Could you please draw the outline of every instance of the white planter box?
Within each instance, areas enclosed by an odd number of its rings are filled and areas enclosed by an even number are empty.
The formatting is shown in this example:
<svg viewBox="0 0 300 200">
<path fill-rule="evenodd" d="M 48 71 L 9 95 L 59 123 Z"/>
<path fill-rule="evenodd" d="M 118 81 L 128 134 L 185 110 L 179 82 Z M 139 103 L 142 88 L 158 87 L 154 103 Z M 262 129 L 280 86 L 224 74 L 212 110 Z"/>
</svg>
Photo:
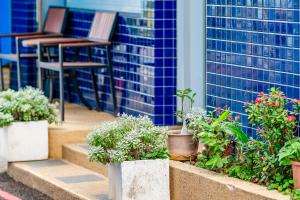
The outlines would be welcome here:
<svg viewBox="0 0 300 200">
<path fill-rule="evenodd" d="M 0 128 L 0 173 L 2 173 L 6 171 L 8 166 L 7 153 L 8 155 L 7 150 L 7 128 Z"/>
<path fill-rule="evenodd" d="M 6 134 L 7 140 L 6 144 L 7 158 L 8 162 L 40 160 L 48 159 L 48 121 L 35 121 L 33 122 L 15 122 L 7 128 L 0 128 L 0 132 L 4 132 L 4 136 Z"/>
<path fill-rule="evenodd" d="M 108 172 L 109 178 L 109 199 L 112 200 L 170 200 L 169 177 L 169 160 L 141 160 L 139 161 L 126 161 L 120 164 L 110 164 Z"/>
</svg>

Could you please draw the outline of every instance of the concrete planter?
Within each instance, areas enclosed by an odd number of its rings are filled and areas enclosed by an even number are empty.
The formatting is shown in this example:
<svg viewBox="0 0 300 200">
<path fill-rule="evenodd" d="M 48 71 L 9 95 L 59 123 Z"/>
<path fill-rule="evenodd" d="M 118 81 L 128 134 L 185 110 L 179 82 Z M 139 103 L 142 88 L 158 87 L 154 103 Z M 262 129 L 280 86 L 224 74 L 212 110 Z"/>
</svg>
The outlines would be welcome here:
<svg viewBox="0 0 300 200">
<path fill-rule="evenodd" d="M 206 199 L 215 200 L 282 200 L 288 200 L 291 198 L 287 195 L 284 195 L 274 190 L 269 190 L 264 186 L 258 185 L 253 183 L 230 177 L 220 174 L 183 163 L 175 161 L 170 161 L 170 180 L 171 200 L 208 200 Z"/>
<path fill-rule="evenodd" d="M 39 160 L 48 159 L 48 121 L 35 121 L 33 122 L 15 122 L 7 128 L 0 128 L 0 138 L 5 138 L 3 143 L 2 152 L 6 152 L 8 162 Z M 4 153 L 0 153 L 0 155 Z"/>
<path fill-rule="evenodd" d="M 109 183 L 109 199 L 112 200 L 159 200 L 170 200 L 169 179 L 169 160 L 141 160 L 139 161 L 126 161 L 120 164 L 110 164 L 108 169 Z"/>
<path fill-rule="evenodd" d="M 7 153 L 7 133 L 6 135 L 7 128 L 1 128 L 0 131 L 0 173 L 2 173 L 6 171 L 8 166 Z"/>
</svg>

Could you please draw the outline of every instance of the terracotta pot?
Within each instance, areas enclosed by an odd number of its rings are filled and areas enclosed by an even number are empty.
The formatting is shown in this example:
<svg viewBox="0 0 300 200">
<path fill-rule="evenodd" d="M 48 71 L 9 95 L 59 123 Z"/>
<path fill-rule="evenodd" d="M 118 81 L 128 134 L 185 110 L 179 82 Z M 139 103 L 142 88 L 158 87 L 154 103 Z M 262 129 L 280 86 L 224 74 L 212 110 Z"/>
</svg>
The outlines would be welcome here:
<svg viewBox="0 0 300 200">
<path fill-rule="evenodd" d="M 295 179 L 294 188 L 296 189 L 300 189 L 300 162 L 292 161 L 291 164 L 292 162 L 293 176 L 294 181 Z"/>
<path fill-rule="evenodd" d="M 171 157 L 172 160 L 183 161 L 187 161 L 194 160 L 197 156 L 198 143 L 197 142 L 193 140 L 193 136 L 191 133 L 187 134 L 180 134 L 181 130 L 169 130 L 168 133 L 168 147 Z"/>
</svg>

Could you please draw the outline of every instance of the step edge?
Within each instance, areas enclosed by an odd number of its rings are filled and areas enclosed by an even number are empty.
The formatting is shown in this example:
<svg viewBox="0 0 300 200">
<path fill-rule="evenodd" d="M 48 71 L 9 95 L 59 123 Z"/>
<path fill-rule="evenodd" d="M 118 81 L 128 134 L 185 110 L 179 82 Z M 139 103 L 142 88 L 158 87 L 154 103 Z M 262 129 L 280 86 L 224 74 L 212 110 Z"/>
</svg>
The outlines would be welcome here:
<svg viewBox="0 0 300 200">
<path fill-rule="evenodd" d="M 89 161 L 87 152 L 83 150 L 80 150 L 80 147 L 76 146 L 80 144 L 65 144 L 67 145 L 63 145 L 63 151 L 62 149 L 63 155 L 63 159 L 87 169 L 106 177 L 108 177 L 108 166 L 98 162 Z M 83 162 L 79 162 L 74 159 L 74 157 L 70 157 L 66 155 L 67 153 L 71 154 L 74 153 L 78 154 L 79 158 L 79 160 L 83 159 Z"/>
<path fill-rule="evenodd" d="M 75 192 L 69 189 L 62 186 L 51 180 L 47 180 L 47 178 L 39 174 L 37 174 L 33 173 L 31 169 L 25 169 L 20 166 L 18 166 L 18 163 L 10 163 L 7 172 L 8 175 L 16 181 L 20 182 L 25 185 L 38 191 L 42 193 L 55 200 L 55 196 L 52 195 L 52 196 L 37 187 L 33 184 L 32 183 L 31 185 L 32 181 L 24 181 L 28 179 L 28 177 L 24 179 L 22 179 L 15 176 L 13 171 L 16 169 L 17 173 L 21 173 L 27 175 L 31 177 L 30 180 L 34 179 L 38 182 L 42 182 L 43 184 L 47 184 L 47 183 L 53 187 L 58 192 L 62 191 L 65 195 L 66 193 L 68 197 L 64 196 L 64 198 L 69 199 L 69 198 L 73 200 L 89 200 L 89 198 L 85 196 Z M 81 166 L 76 166 L 75 164 L 67 162 L 69 164 L 78 167 L 82 168 Z M 83 168 L 86 170 L 88 170 L 88 169 Z M 93 171 L 90 170 L 92 173 Z M 56 199 L 59 200 L 61 199 Z"/>
</svg>

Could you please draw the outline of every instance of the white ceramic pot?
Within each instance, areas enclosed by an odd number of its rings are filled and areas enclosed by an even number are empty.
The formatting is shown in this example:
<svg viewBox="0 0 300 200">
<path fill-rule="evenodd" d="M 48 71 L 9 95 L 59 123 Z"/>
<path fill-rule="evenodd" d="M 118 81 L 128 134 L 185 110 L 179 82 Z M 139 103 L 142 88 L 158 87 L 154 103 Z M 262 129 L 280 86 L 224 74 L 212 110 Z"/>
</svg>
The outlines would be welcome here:
<svg viewBox="0 0 300 200">
<path fill-rule="evenodd" d="M 7 133 L 7 158 L 8 162 L 40 160 L 48 159 L 48 121 L 35 121 L 33 122 L 16 122 L 12 123 L 9 127 L 5 128 Z"/>
<path fill-rule="evenodd" d="M 7 128 L 0 128 L 0 173 L 4 173 L 7 169 L 8 165 L 7 152 L 8 148 L 7 150 Z"/>
<path fill-rule="evenodd" d="M 109 199 L 112 200 L 170 200 L 169 177 L 169 160 L 140 160 L 138 161 L 126 161 L 120 164 L 110 164 L 108 169 L 109 183 Z"/>
</svg>

